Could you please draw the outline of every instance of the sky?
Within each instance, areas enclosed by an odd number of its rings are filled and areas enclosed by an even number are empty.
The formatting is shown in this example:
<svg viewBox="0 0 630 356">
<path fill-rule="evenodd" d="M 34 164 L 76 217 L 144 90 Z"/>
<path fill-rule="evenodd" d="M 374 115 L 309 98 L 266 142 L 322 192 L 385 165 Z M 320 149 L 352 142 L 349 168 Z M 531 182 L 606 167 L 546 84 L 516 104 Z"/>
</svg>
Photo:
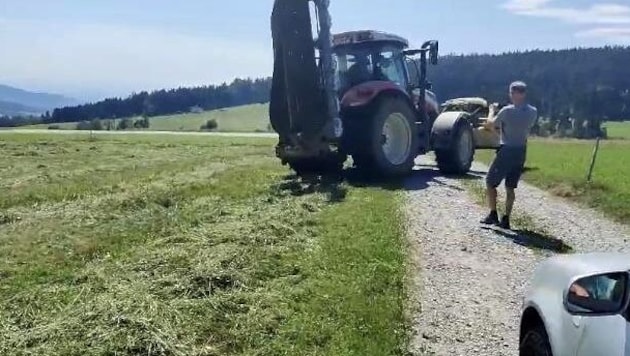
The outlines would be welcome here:
<svg viewBox="0 0 630 356">
<path fill-rule="evenodd" d="M 270 19 L 273 0 L 0 0 L 0 83 L 37 91 L 57 92 L 83 100 L 94 100 L 109 96 L 125 96 L 135 91 L 221 83 L 239 77 L 260 77 L 270 75 L 272 70 Z M 375 29 L 393 32 L 408 38 L 413 45 L 419 45 L 428 39 L 439 39 L 441 53 L 497 53 L 516 50 L 585 47 L 608 45 L 630 45 L 630 0 L 330 0 L 334 32 L 361 29 Z"/>
</svg>

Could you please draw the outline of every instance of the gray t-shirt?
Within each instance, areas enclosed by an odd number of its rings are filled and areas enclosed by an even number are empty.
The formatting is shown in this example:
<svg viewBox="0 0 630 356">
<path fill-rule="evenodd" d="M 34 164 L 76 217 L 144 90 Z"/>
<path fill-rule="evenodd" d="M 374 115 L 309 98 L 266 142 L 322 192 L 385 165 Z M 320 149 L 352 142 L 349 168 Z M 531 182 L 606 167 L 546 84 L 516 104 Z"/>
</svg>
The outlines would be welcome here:
<svg viewBox="0 0 630 356">
<path fill-rule="evenodd" d="M 525 147 L 527 144 L 530 131 L 538 119 L 538 113 L 536 108 L 526 104 L 517 106 L 511 105 L 504 107 L 498 114 L 496 118 L 495 125 L 500 132 L 501 145 L 512 147 Z"/>
</svg>

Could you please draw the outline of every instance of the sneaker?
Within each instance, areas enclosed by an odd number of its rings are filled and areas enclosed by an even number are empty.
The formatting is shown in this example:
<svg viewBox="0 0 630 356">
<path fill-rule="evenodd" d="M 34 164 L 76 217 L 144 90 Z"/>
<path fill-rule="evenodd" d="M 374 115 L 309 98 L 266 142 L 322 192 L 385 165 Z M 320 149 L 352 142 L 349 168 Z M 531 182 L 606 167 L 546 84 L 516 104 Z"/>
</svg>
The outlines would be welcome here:
<svg viewBox="0 0 630 356">
<path fill-rule="evenodd" d="M 495 225 L 499 224 L 499 222 L 498 215 L 496 211 L 491 211 L 488 216 L 486 216 L 482 221 L 481 219 L 481 224 L 491 225 Z"/>
<path fill-rule="evenodd" d="M 498 226 L 503 229 L 510 230 L 511 230 L 511 227 L 510 220 L 509 216 L 504 216 Z"/>
</svg>

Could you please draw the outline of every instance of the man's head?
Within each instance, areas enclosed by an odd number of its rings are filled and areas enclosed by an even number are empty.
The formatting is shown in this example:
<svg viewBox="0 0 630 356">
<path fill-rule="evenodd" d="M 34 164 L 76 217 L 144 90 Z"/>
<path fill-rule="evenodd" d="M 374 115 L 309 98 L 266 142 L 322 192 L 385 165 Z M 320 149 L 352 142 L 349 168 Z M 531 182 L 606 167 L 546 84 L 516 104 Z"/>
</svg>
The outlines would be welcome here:
<svg viewBox="0 0 630 356">
<path fill-rule="evenodd" d="M 525 103 L 527 94 L 527 86 L 524 82 L 520 81 L 515 81 L 517 82 L 513 82 L 510 86 L 510 96 L 511 100 L 514 105 L 519 105 Z"/>
</svg>

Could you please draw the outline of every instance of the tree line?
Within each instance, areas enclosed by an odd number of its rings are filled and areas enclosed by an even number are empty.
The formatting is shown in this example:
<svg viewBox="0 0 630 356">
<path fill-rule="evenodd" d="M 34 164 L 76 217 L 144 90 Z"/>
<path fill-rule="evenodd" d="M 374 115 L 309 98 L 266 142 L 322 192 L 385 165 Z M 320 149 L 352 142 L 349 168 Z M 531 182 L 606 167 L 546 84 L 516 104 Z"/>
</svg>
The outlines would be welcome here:
<svg viewBox="0 0 630 356">
<path fill-rule="evenodd" d="M 189 112 L 193 110 L 211 110 L 256 103 L 264 103 L 269 100 L 270 78 L 263 79 L 236 79 L 229 85 L 225 83 L 217 86 L 213 85 L 189 88 L 181 88 L 155 91 L 150 93 L 145 91 L 133 94 L 125 99 L 119 98 L 111 98 L 99 102 L 70 107 L 55 109 L 50 117 L 43 117 L 43 123 L 56 123 L 82 121 L 89 121 L 93 119 L 112 119 L 137 116 L 150 117 Z"/>
<path fill-rule="evenodd" d="M 529 84 L 531 103 L 538 107 L 541 116 L 558 120 L 566 120 L 566 118 L 613 121 L 630 119 L 630 47 L 604 47 L 600 48 L 517 52 L 498 55 L 456 55 L 442 57 L 438 65 L 430 68 L 429 73 L 430 80 L 434 83 L 434 90 L 440 99 L 469 96 L 482 96 L 493 102 L 504 103 L 508 101 L 508 84 L 515 80 L 524 80 Z"/>
<path fill-rule="evenodd" d="M 531 102 L 538 107 L 541 116 L 565 121 L 569 118 L 596 120 L 630 120 L 630 47 L 604 47 L 599 48 L 516 52 L 493 55 L 453 55 L 443 56 L 439 64 L 429 68 L 429 77 L 440 100 L 444 101 L 450 98 L 466 96 L 482 96 L 494 102 L 507 102 L 507 85 L 513 80 L 523 80 L 529 83 Z M 17 126 L 22 124 L 76 122 L 98 119 L 104 120 L 138 116 L 148 117 L 188 112 L 192 110 L 212 110 L 247 104 L 268 102 L 271 83 L 271 78 L 254 79 L 237 79 L 228 84 L 135 93 L 126 98 L 110 98 L 99 102 L 70 107 L 59 108 L 38 118 L 30 117 L 14 119 L 0 117 L 0 126 Z"/>
</svg>

